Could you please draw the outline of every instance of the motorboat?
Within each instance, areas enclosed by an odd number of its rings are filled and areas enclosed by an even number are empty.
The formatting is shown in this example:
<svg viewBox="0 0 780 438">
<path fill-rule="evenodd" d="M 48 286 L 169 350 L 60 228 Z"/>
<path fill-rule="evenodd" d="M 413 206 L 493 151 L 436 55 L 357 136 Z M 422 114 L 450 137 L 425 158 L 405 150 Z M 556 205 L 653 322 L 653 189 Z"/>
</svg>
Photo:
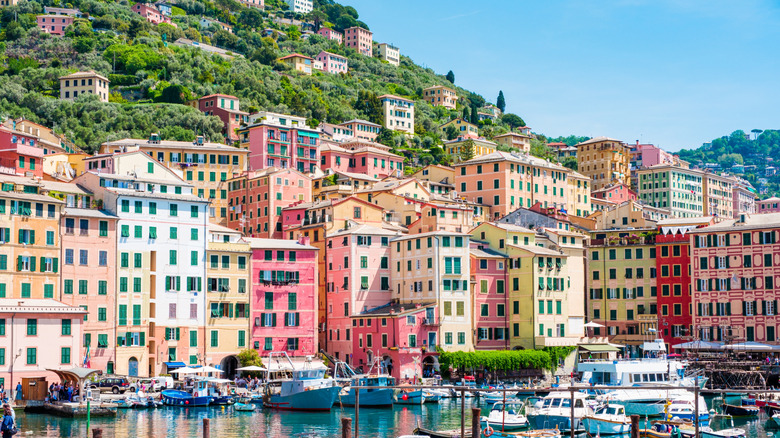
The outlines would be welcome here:
<svg viewBox="0 0 780 438">
<path fill-rule="evenodd" d="M 593 415 L 589 415 L 582 418 L 582 424 L 587 434 L 595 436 L 600 435 L 612 435 L 625 434 L 630 431 L 631 421 L 629 417 L 625 415 L 625 410 L 624 406 L 615 404 L 609 404 L 596 411 Z"/>
<path fill-rule="evenodd" d="M 760 410 L 760 408 L 754 405 L 742 405 L 740 406 L 724 403 L 721 405 L 724 414 L 729 415 L 733 417 L 758 417 Z"/>
<path fill-rule="evenodd" d="M 315 411 L 325 411 L 330 410 L 337 398 L 342 388 L 331 378 L 326 378 L 325 373 L 328 369 L 323 365 L 313 363 L 310 356 L 302 366 L 296 367 L 285 352 L 271 352 L 267 364 L 270 373 L 274 367 L 277 374 L 281 373 L 283 377 L 271 380 L 266 384 L 263 399 L 263 405 L 268 408 L 286 410 Z"/>
<path fill-rule="evenodd" d="M 652 424 L 651 429 L 640 429 L 639 434 L 640 438 L 695 438 L 695 429 L 690 428 L 686 425 L 673 422 L 657 421 Z"/>
<path fill-rule="evenodd" d="M 396 395 L 396 399 L 395 403 L 405 405 L 417 405 L 425 403 L 425 397 L 422 390 L 418 390 L 404 389 L 400 393 Z"/>
<path fill-rule="evenodd" d="M 502 438 L 561 438 L 561 432 L 556 429 L 543 429 L 539 430 L 518 431 L 508 432 L 504 432 L 494 431 L 491 437 Z"/>
<path fill-rule="evenodd" d="M 522 413 L 523 407 L 523 403 L 501 402 L 496 402 L 493 406 L 488 416 L 481 416 L 480 421 L 483 428 L 489 425 L 498 430 L 511 431 L 526 428 L 529 424 L 527 418 Z"/>
<path fill-rule="evenodd" d="M 709 427 L 705 426 L 700 428 L 700 438 L 746 438 L 746 430 L 739 428 L 732 428 L 721 430 L 716 431 Z"/>
<path fill-rule="evenodd" d="M 780 413 L 774 413 L 776 414 L 772 415 L 771 419 L 774 423 L 776 427 L 780 428 Z"/>
<path fill-rule="evenodd" d="M 252 403 L 252 399 L 248 397 L 242 397 L 237 399 L 233 405 L 233 407 L 236 411 L 249 412 L 254 412 L 256 409 L 256 404 Z"/>
<path fill-rule="evenodd" d="M 433 391 L 426 389 L 423 392 L 424 399 L 424 403 L 439 403 L 442 397 L 438 392 Z"/>
<path fill-rule="evenodd" d="M 563 432 L 567 432 L 573 429 L 576 431 L 582 429 L 581 418 L 593 414 L 593 410 L 587 405 L 587 394 L 580 392 L 574 392 L 572 397 L 572 393 L 560 391 L 555 391 L 541 399 L 541 402 L 534 405 L 526 404 L 526 415 L 530 424 L 533 429 L 557 429 Z M 572 403 L 574 407 L 574 424 L 571 425 Z"/>
<path fill-rule="evenodd" d="M 471 430 L 468 427 L 464 435 L 461 435 L 461 429 L 443 430 L 437 430 L 429 429 L 421 427 L 416 427 L 413 432 L 415 437 L 444 438 L 472 438 Z"/>
<path fill-rule="evenodd" d="M 691 394 L 691 397 L 672 400 L 666 411 L 666 417 L 669 419 L 675 419 L 693 421 L 695 417 L 694 413 L 696 409 L 695 403 Z M 698 417 L 699 421 L 708 421 L 710 417 L 706 402 L 702 396 L 699 396 L 699 400 Z"/>
<path fill-rule="evenodd" d="M 203 380 L 195 380 L 193 383 L 193 387 L 189 390 L 175 390 L 173 389 L 161 391 L 163 404 L 170 406 L 193 407 L 208 406 L 213 398 L 208 395 L 207 381 Z"/>
<path fill-rule="evenodd" d="M 342 406 L 355 406 L 356 400 L 356 392 L 359 392 L 358 401 L 361 407 L 388 407 L 392 406 L 394 401 L 395 389 L 390 387 L 395 386 L 395 379 L 386 373 L 384 368 L 380 359 L 376 358 L 366 374 L 356 374 L 355 371 L 344 362 L 338 362 L 336 365 L 336 370 L 347 376 L 343 381 L 348 381 L 350 386 L 346 386 L 339 394 L 339 401 Z M 388 387 L 386 388 L 359 388 L 360 387 Z"/>
<path fill-rule="evenodd" d="M 484 393 L 481 398 L 483 398 L 485 402 L 489 405 L 491 405 L 500 401 L 509 400 L 511 401 L 514 397 L 515 391 L 507 392 L 505 396 L 504 391 L 494 391 L 492 392 Z"/>
</svg>

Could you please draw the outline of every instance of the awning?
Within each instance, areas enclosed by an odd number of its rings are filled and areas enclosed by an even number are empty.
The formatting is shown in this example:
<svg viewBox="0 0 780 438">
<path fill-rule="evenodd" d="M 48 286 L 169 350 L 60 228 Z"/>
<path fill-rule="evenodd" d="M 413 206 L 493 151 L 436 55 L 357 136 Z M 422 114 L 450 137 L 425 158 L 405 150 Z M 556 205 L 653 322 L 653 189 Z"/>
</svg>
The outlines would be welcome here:
<svg viewBox="0 0 780 438">
<path fill-rule="evenodd" d="M 319 138 L 319 134 L 315 132 L 311 132 L 300 130 L 296 133 L 300 136 L 304 136 L 308 137 Z"/>
<path fill-rule="evenodd" d="M 722 343 L 697 340 L 695 341 L 678 344 L 673 345 L 672 348 L 676 349 L 695 350 L 722 350 Z"/>
<path fill-rule="evenodd" d="M 592 352 L 619 352 L 619 349 L 611 345 L 597 344 L 591 345 L 579 345 L 579 347 Z"/>
<path fill-rule="evenodd" d="M 179 368 L 184 367 L 187 365 L 183 362 L 164 362 L 167 368 Z"/>
</svg>

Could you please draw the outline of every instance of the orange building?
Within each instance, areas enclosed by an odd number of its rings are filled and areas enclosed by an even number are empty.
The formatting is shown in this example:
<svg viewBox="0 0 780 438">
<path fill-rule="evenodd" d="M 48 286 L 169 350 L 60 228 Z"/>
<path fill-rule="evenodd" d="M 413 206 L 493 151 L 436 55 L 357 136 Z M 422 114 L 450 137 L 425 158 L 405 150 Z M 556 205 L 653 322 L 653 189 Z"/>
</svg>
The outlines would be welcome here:
<svg viewBox="0 0 780 438">
<path fill-rule="evenodd" d="M 597 137 L 576 145 L 577 151 L 578 171 L 592 180 L 592 190 L 599 190 L 611 184 L 623 183 L 630 186 L 630 171 L 631 149 L 621 141 L 606 137 Z"/>
</svg>

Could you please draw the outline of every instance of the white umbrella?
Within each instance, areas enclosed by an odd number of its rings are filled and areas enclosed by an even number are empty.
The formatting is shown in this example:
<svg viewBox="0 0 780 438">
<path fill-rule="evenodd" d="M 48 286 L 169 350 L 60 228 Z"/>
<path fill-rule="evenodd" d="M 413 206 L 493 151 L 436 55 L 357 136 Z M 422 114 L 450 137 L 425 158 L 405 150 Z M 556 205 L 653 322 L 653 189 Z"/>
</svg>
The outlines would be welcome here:
<svg viewBox="0 0 780 438">
<path fill-rule="evenodd" d="M 204 366 L 202 367 L 197 369 L 197 372 L 207 372 L 205 373 L 211 372 L 215 372 L 224 373 L 224 371 L 214 367 L 210 366 Z"/>
<path fill-rule="evenodd" d="M 267 369 L 265 368 L 253 365 L 250 366 L 242 367 L 235 369 L 238 371 L 267 371 Z"/>
<path fill-rule="evenodd" d="M 179 368 L 170 371 L 171 374 L 175 373 L 180 374 L 194 374 L 198 372 L 198 370 L 193 368 L 187 367 L 181 367 L 183 368 Z"/>
<path fill-rule="evenodd" d="M 584 327 L 589 328 L 601 328 L 606 326 L 600 324 L 593 321 L 592 321 L 585 324 L 584 323 Z"/>
<path fill-rule="evenodd" d="M 750 351 L 773 351 L 773 346 L 752 341 L 727 345 L 725 345 L 721 348 L 725 350 Z"/>
</svg>

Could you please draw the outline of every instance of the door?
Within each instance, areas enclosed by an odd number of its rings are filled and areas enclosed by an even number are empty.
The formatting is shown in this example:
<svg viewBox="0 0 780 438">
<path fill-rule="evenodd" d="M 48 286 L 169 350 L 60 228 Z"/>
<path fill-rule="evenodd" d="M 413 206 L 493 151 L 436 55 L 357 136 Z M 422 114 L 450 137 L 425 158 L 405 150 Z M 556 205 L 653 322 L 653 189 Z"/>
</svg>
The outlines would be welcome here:
<svg viewBox="0 0 780 438">
<path fill-rule="evenodd" d="M 128 375 L 133 377 L 137 377 L 138 375 L 138 362 L 136 358 L 135 357 L 131 357 L 128 362 Z"/>
<path fill-rule="evenodd" d="M 435 349 L 436 343 L 436 332 L 428 332 L 428 347 L 429 351 L 431 351 Z"/>
</svg>

